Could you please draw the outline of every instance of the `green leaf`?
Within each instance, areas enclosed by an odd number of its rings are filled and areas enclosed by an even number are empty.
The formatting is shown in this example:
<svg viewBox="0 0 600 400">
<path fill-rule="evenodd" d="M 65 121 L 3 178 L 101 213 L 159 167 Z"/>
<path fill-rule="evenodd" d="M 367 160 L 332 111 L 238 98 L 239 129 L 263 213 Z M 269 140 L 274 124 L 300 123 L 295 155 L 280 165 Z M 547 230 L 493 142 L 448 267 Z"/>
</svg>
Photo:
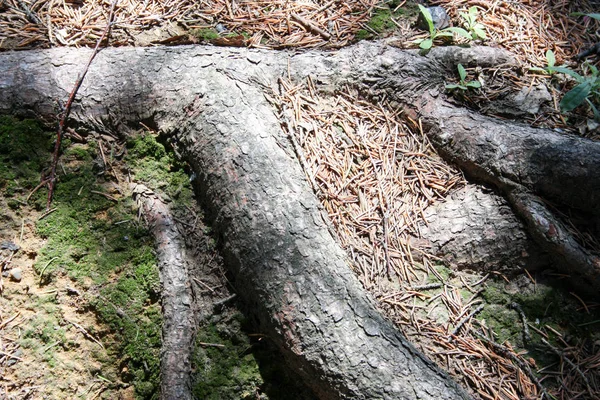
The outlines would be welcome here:
<svg viewBox="0 0 600 400">
<path fill-rule="evenodd" d="M 600 121 L 600 113 L 595 105 L 591 102 L 589 98 L 585 98 L 593 112 L 595 121 L 598 122 Z"/>
<path fill-rule="evenodd" d="M 459 75 L 461 81 L 464 81 L 466 79 L 467 73 L 465 69 L 462 64 L 459 63 L 457 66 L 458 71 Z"/>
<path fill-rule="evenodd" d="M 592 76 L 593 78 L 597 78 L 599 74 L 597 67 L 596 67 L 592 64 L 587 64 L 587 65 L 590 69 L 592 72 Z"/>
<path fill-rule="evenodd" d="M 481 83 L 478 81 L 469 81 L 471 82 L 467 82 L 466 85 L 467 87 L 476 88 L 481 88 Z"/>
<path fill-rule="evenodd" d="M 580 75 L 567 67 L 560 66 L 558 67 L 553 67 L 550 69 L 551 71 L 565 74 L 571 76 L 576 79 L 579 83 L 583 83 L 584 82 L 584 78 Z"/>
<path fill-rule="evenodd" d="M 473 16 L 477 16 L 478 11 L 476 6 L 471 6 L 468 11 L 469 13 L 469 15 Z"/>
<path fill-rule="evenodd" d="M 430 49 L 433 45 L 433 40 L 429 38 L 428 39 L 424 39 L 419 45 L 420 48 L 426 50 Z"/>
<path fill-rule="evenodd" d="M 600 14 L 596 13 L 591 13 L 573 12 L 575 13 L 571 13 L 570 16 L 587 16 L 594 19 L 599 20 L 600 20 Z"/>
<path fill-rule="evenodd" d="M 433 39 L 437 38 L 446 37 L 453 37 L 453 33 L 452 32 L 448 32 L 445 30 L 443 31 L 438 31 L 434 36 L 433 34 Z"/>
<path fill-rule="evenodd" d="M 455 84 L 447 84 L 446 83 L 445 88 L 449 90 L 455 89 L 459 87 L 459 85 Z"/>
<path fill-rule="evenodd" d="M 471 39 L 471 34 L 464 29 L 459 27 L 449 27 L 442 30 L 445 32 L 450 32 L 458 34 L 466 38 Z"/>
<path fill-rule="evenodd" d="M 574 109 L 583 103 L 590 94 L 592 85 L 590 81 L 585 81 L 575 87 L 565 94 L 563 98 L 560 103 L 560 107 L 562 111 L 566 112 L 570 111 Z"/>
<path fill-rule="evenodd" d="M 473 26 L 473 33 L 475 34 L 476 38 L 474 38 L 474 40 L 478 38 L 485 39 L 487 39 L 487 37 L 482 24 L 480 28 L 478 23 L 474 28 Z"/>
<path fill-rule="evenodd" d="M 554 67 L 556 59 L 555 60 L 555 56 L 552 50 L 548 49 L 546 53 L 547 64 L 549 68 L 550 68 Z"/>
<path fill-rule="evenodd" d="M 430 34 L 432 36 L 434 36 L 436 29 L 433 23 L 433 19 L 429 10 L 425 7 L 420 4 L 418 4 L 419 9 L 421 13 L 424 17 L 428 25 Z"/>
</svg>

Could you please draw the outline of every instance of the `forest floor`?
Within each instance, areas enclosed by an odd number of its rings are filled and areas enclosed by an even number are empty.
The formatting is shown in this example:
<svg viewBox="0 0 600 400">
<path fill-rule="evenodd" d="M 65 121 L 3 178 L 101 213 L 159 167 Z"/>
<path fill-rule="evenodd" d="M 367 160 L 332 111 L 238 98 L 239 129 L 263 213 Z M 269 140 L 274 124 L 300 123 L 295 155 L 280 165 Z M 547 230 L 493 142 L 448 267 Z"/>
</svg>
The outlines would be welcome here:
<svg viewBox="0 0 600 400">
<path fill-rule="evenodd" d="M 61 157 L 60 178 L 51 212 L 45 212 L 45 188 L 32 193 L 51 157 L 53 131 L 39 122 L 0 117 L 0 267 L 0 399 L 51 398 L 154 398 L 157 394 L 161 323 L 160 285 L 152 239 L 139 217 L 128 183 L 141 182 L 170 201 L 185 231 L 192 223 L 195 240 L 189 244 L 201 254 L 213 276 L 194 280 L 194 290 L 212 292 L 218 300 L 232 295 L 217 249 L 196 205 L 185 165 L 181 165 L 151 132 L 141 129 L 139 135 L 131 138 L 70 134 Z M 305 150 L 308 178 L 333 220 L 340 242 L 354 261 L 353 269 L 386 313 L 415 344 L 480 398 L 537 398 L 546 390 L 559 398 L 593 398 L 600 386 L 600 304 L 584 300 L 560 285 L 560 277 L 538 271 L 508 270 L 502 274 L 454 270 L 431 257 L 413 257 L 408 238 L 399 233 L 391 250 L 403 279 L 390 280 L 384 271 L 386 256 L 376 239 L 384 229 L 384 219 L 373 210 L 378 197 L 395 198 L 401 189 L 368 165 L 396 166 L 383 149 L 406 147 L 405 152 L 415 154 L 405 173 L 411 194 L 404 202 L 414 207 L 390 218 L 414 230 L 424 211 L 466 184 L 459 173 L 444 165 L 418 128 L 407 126 L 392 109 L 365 101 L 350 105 L 346 99 L 354 93 L 325 97 L 309 82 L 290 82 L 277 101 L 280 110 L 299 107 L 307 112 L 291 123 L 309 128 L 296 138 Z M 145 10 L 135 9 L 135 3 L 120 2 L 116 13 L 122 24 L 114 30 L 116 44 L 164 45 L 194 42 L 274 48 L 326 47 L 323 33 L 308 31 L 302 23 L 290 23 L 291 12 L 336 32 L 330 48 L 350 44 L 356 35 L 365 39 L 385 37 L 392 42 L 412 40 L 419 35 L 412 25 L 417 16 L 416 5 L 397 2 L 382 6 L 350 1 L 332 8 L 334 2 L 290 10 L 282 2 L 248 3 L 246 14 L 215 1 L 211 12 L 194 9 L 192 3 L 151 2 Z M 568 14 L 564 8 L 552 23 L 533 30 L 530 16 L 547 17 L 539 12 L 542 2 L 501 3 L 481 19 L 495 42 L 521 54 L 525 77 L 500 77 L 492 71 L 468 70 L 471 77 L 490 83 L 488 90 L 462 98 L 476 107 L 485 103 L 509 82 L 519 88 L 545 81 L 553 100 L 543 113 L 524 117 L 537 124 L 575 131 L 584 136 L 597 137 L 597 130 L 585 109 L 567 119 L 558 110 L 558 101 L 573 83 L 528 72 L 527 65 L 544 67 L 544 48 L 552 39 L 558 63 L 565 63 L 589 41 L 591 21 L 575 24 L 562 42 L 551 37 Z M 277 374 L 279 360 L 259 331 L 255 332 L 233 302 L 200 323 L 194 359 L 194 390 L 198 398 L 290 398 L 279 388 L 289 386 L 295 377 Z M 38 48 L 53 45 L 90 45 L 99 36 L 109 4 L 91 2 L 83 7 L 72 3 L 3 1 L 0 16 L 0 48 Z M 354 154 L 365 175 L 350 186 L 334 179 L 328 168 L 349 169 L 346 154 Z M 355 211 L 339 200 L 347 193 L 364 193 Z M 469 2 L 444 2 L 453 16 Z M 586 11 L 589 4 L 569 2 L 570 11 Z M 342 135 L 349 139 L 347 146 L 330 146 Z M 519 21 L 517 7 L 532 7 Z M 311 398 L 310 394 L 298 387 L 299 398 Z M 568 44 L 578 31 L 580 42 Z M 560 4 L 545 11 L 558 13 Z M 367 141 L 355 149 L 348 144 Z M 520 28 L 511 29 L 512 17 Z M 420 176 L 422 168 L 433 172 Z"/>
</svg>

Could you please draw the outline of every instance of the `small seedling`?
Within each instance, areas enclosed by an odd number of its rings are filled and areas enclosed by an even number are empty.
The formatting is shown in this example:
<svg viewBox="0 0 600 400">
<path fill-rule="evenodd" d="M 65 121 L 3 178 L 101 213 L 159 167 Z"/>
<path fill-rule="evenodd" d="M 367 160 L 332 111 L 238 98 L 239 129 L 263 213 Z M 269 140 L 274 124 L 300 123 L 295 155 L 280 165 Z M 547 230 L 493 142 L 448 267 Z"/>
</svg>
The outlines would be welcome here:
<svg viewBox="0 0 600 400">
<path fill-rule="evenodd" d="M 463 25 L 470 34 L 472 40 L 476 40 L 481 39 L 485 40 L 487 37 L 485 31 L 485 26 L 481 23 L 477 21 L 477 16 L 478 12 L 477 7 L 473 6 L 469 8 L 467 13 L 459 13 L 462 18 L 465 21 Z"/>
<path fill-rule="evenodd" d="M 557 71 L 572 76 L 578 84 L 575 87 L 565 94 L 560 102 L 561 111 L 566 112 L 571 111 L 585 102 L 589 104 L 594 114 L 595 119 L 600 120 L 600 115 L 597 109 L 591 101 L 600 99 L 600 74 L 597 68 L 593 65 L 585 63 L 583 67 L 591 73 L 585 75 L 581 75 L 567 68 L 562 68 Z"/>
<path fill-rule="evenodd" d="M 547 64 L 545 68 L 535 67 L 530 68 L 530 71 L 535 72 L 540 72 L 545 73 L 549 75 L 553 75 L 558 72 L 566 74 L 571 75 L 573 71 L 571 71 L 568 67 L 564 66 L 555 66 L 556 60 L 555 55 L 551 49 L 547 50 L 545 55 L 546 57 L 546 62 Z"/>
<path fill-rule="evenodd" d="M 418 6 L 420 11 L 427 23 L 429 30 L 429 37 L 415 40 L 414 43 L 419 45 L 420 48 L 424 50 L 428 50 L 432 47 L 436 39 L 445 38 L 452 38 L 454 33 L 458 34 L 466 38 L 471 39 L 471 35 L 465 29 L 457 27 L 450 27 L 440 30 L 435 27 L 430 11 L 425 7 L 419 4 Z"/>
<path fill-rule="evenodd" d="M 458 64 L 457 68 L 459 74 L 460 80 L 458 84 L 448 84 L 444 87 L 449 90 L 460 89 L 464 91 L 468 90 L 470 88 L 476 89 L 481 87 L 481 83 L 477 80 L 469 81 L 466 80 L 467 76 L 467 73 L 465 69 L 462 64 Z"/>
</svg>

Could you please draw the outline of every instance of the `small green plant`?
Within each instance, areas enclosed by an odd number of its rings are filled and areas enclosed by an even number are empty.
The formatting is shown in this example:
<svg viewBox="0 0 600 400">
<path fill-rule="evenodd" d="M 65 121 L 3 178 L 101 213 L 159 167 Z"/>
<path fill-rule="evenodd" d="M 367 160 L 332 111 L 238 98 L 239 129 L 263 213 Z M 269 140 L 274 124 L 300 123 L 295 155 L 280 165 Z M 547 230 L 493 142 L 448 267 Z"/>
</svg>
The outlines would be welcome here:
<svg viewBox="0 0 600 400">
<path fill-rule="evenodd" d="M 530 71 L 535 72 L 540 72 L 545 73 L 549 75 L 553 75 L 558 72 L 570 74 L 570 72 L 565 71 L 572 71 L 565 66 L 555 66 L 556 61 L 555 54 L 551 49 L 547 50 L 545 55 L 547 64 L 546 67 L 542 68 L 538 67 L 534 67 L 530 68 Z"/>
<path fill-rule="evenodd" d="M 460 89 L 464 91 L 468 90 L 470 88 L 481 88 L 481 84 L 478 80 L 468 81 L 466 80 L 467 76 L 467 73 L 465 69 L 462 64 L 458 64 L 457 68 L 459 74 L 460 80 L 458 84 L 448 84 L 444 87 L 449 90 Z"/>
<path fill-rule="evenodd" d="M 450 27 L 440 30 L 435 27 L 430 11 L 425 7 L 419 4 L 419 8 L 420 12 L 423 16 L 427 23 L 429 31 L 429 37 L 415 40 L 414 43 L 419 45 L 420 48 L 424 50 L 429 50 L 433 46 L 435 39 L 448 38 L 452 38 L 455 33 L 468 39 L 472 38 L 471 34 L 462 28 L 456 27 Z"/>
<path fill-rule="evenodd" d="M 485 31 L 485 26 L 481 23 L 477 21 L 477 17 L 478 13 L 477 7 L 473 6 L 469 8 L 467 13 L 461 12 L 459 13 L 461 17 L 465 21 L 463 25 L 470 34 L 472 40 L 476 40 L 481 39 L 485 40 L 487 37 Z"/>
<path fill-rule="evenodd" d="M 586 63 L 584 65 L 584 75 L 581 75 L 567 68 L 559 68 L 561 69 L 556 71 L 569 75 L 574 78 L 577 83 L 575 87 L 565 94 L 560 102 L 561 111 L 566 112 L 573 110 L 585 102 L 589 104 L 594 114 L 595 120 L 600 120 L 600 114 L 593 102 L 595 100 L 596 104 L 600 98 L 600 74 L 597 68 L 593 65 Z"/>
<path fill-rule="evenodd" d="M 585 102 L 587 102 L 594 114 L 594 119 L 600 122 L 600 114 L 593 101 L 600 101 L 600 75 L 597 68 L 591 64 L 585 63 L 583 67 L 584 69 L 584 75 L 581 75 L 566 66 L 555 66 L 555 56 L 551 49 L 546 52 L 547 67 L 542 68 L 536 67 L 529 69 L 532 71 L 538 71 L 553 75 L 560 73 L 572 77 L 578 84 L 564 95 L 560 102 L 560 108 L 562 112 L 569 112 L 576 108 Z"/>
</svg>

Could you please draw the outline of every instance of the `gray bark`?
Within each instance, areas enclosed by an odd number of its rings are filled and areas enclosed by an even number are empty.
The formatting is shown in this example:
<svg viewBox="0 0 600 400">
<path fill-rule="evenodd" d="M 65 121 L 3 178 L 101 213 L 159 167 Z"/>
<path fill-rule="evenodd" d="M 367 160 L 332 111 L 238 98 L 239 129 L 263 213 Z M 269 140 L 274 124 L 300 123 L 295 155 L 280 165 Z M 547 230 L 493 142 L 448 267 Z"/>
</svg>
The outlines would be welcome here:
<svg viewBox="0 0 600 400">
<path fill-rule="evenodd" d="M 425 94 L 416 105 L 432 140 L 441 155 L 458 166 L 468 177 L 494 186 L 504 193 L 516 214 L 525 222 L 530 235 L 544 251 L 548 252 L 553 259 L 555 267 L 568 276 L 576 291 L 595 298 L 600 290 L 600 256 L 582 246 L 573 236 L 567 223 L 561 220 L 544 202 L 544 198 L 563 206 L 586 213 L 592 225 L 598 225 L 599 213 L 597 206 L 600 196 L 600 143 L 543 129 L 536 129 L 514 123 L 499 121 L 454 107 L 440 99 Z"/>
<path fill-rule="evenodd" d="M 189 260 L 186 249 L 185 242 L 179 231 L 168 206 L 155 194 L 143 185 L 134 185 L 133 190 L 133 195 L 150 230 L 155 238 L 159 262 L 159 273 L 161 284 L 161 304 L 163 313 L 160 396 L 165 400 L 192 400 L 190 376 L 191 372 L 191 353 L 195 331 L 195 320 L 192 307 L 193 300 L 188 267 Z"/>
<path fill-rule="evenodd" d="M 422 223 L 419 229 L 422 238 L 415 238 L 413 244 L 437 255 L 456 268 L 461 269 L 465 268 L 482 272 L 499 272 L 510 275 L 520 272 L 523 268 L 530 270 L 536 270 L 550 263 L 546 256 L 536 244 L 529 239 L 524 224 L 516 217 L 506 199 L 478 186 L 470 185 L 453 193 L 442 202 L 425 210 L 426 223 Z"/>
<path fill-rule="evenodd" d="M 103 50 L 95 60 L 80 91 L 71 116 L 83 129 L 124 131 L 141 121 L 166 133 L 179 153 L 190 161 L 199 179 L 195 183 L 222 244 L 225 261 L 234 274 L 240 295 L 259 318 L 262 330 L 278 344 L 289 362 L 321 398 L 452 399 L 469 397 L 449 377 L 413 348 L 389 321 L 383 318 L 348 268 L 346 257 L 329 232 L 328 221 L 320 214 L 317 200 L 311 192 L 275 115 L 263 95 L 281 76 L 289 74 L 298 80 L 310 75 L 322 90 L 334 90 L 340 84 L 358 85 L 374 97 L 384 94 L 402 104 L 417 105 L 416 110 L 424 119 L 435 142 L 448 148 L 445 154 L 473 176 L 504 188 L 518 185 L 545 194 L 571 205 L 576 196 L 597 199 L 596 149 L 570 172 L 552 170 L 543 157 L 543 143 L 534 140 L 538 134 L 553 144 L 565 143 L 580 149 L 595 148 L 599 145 L 576 139 L 562 139 L 551 132 L 496 121 L 447 105 L 436 87 L 443 82 L 444 65 L 473 56 L 475 50 L 433 50 L 428 58 L 375 43 L 364 43 L 333 53 L 311 52 L 298 54 L 242 49 L 217 49 L 209 47 L 121 48 Z M 0 112 L 35 113 L 43 116 L 56 115 L 55 99 L 65 99 L 89 54 L 89 50 L 57 49 L 32 53 L 0 53 Z M 557 179 L 571 180 L 590 173 L 591 189 L 575 185 L 567 186 L 577 192 L 568 196 L 551 190 L 544 177 L 546 169 Z M 517 144 L 527 147 L 534 141 L 533 150 L 519 150 L 497 141 L 503 133 L 486 140 L 487 131 L 512 133 Z M 485 50 L 484 63 L 513 62 L 507 53 Z M 557 152 L 557 157 L 565 156 L 564 168 L 583 150 L 572 153 Z M 451 145 L 464 142 L 464 155 Z M 505 181 L 518 177 L 513 186 Z M 488 151 L 482 159 L 479 150 Z M 600 287 L 596 276 L 592 284 Z"/>
</svg>

